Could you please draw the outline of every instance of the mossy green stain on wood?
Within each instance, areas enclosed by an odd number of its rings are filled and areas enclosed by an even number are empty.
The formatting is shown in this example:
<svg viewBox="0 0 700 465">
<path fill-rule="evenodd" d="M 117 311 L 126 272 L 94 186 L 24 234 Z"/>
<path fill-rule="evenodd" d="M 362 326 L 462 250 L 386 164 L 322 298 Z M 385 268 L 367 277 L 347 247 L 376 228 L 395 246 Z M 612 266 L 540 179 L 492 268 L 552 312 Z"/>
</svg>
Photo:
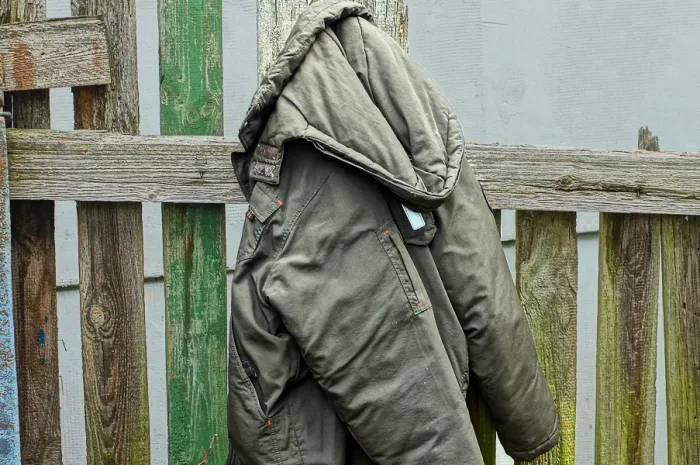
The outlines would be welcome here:
<svg viewBox="0 0 700 465">
<path fill-rule="evenodd" d="M 659 216 L 632 214 L 602 214 L 600 218 L 598 313 L 598 328 L 596 377 L 595 465 L 619 464 L 624 465 L 646 465 L 654 462 L 657 335 L 660 238 L 660 220 Z M 644 150 L 658 150 L 658 142 L 645 127 L 639 131 L 638 148 Z"/>
<path fill-rule="evenodd" d="M 559 420 L 560 436 L 559 443 L 549 452 L 539 457 L 531 463 L 553 465 L 575 465 L 576 383 L 577 309 L 577 279 L 578 273 L 576 219 L 576 214 L 571 212 L 533 212 L 517 211 L 516 216 L 516 279 L 518 291 L 532 330 L 540 362 L 556 405 Z"/>
<path fill-rule="evenodd" d="M 226 437 L 226 404 L 227 330 L 225 240 L 225 214 L 223 205 L 164 204 L 163 210 L 164 257 L 166 296 L 166 345 L 168 388 L 169 462 L 173 464 L 196 464 L 201 461 L 214 435 L 219 434 L 207 463 L 222 464 L 228 451 Z M 220 0 L 159 0 L 161 101 L 161 134 L 166 135 L 223 135 L 222 52 L 222 6 Z"/>
<path fill-rule="evenodd" d="M 662 218 L 662 248 L 663 310 L 665 343 L 668 464 L 700 464 L 700 368 L 700 276 L 700 217 L 667 216 Z"/>
</svg>

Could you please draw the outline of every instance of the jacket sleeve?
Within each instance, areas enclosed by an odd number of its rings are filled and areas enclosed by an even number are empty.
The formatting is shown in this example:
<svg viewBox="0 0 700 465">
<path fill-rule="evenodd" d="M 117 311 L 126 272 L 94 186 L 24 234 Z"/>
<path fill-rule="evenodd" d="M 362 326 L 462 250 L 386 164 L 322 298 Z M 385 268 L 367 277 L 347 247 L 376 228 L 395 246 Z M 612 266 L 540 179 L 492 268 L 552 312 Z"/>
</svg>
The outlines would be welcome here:
<svg viewBox="0 0 700 465">
<path fill-rule="evenodd" d="M 558 441 L 558 419 L 551 393 L 539 364 L 532 334 L 515 288 L 502 247 L 499 232 L 479 184 L 468 162 L 464 160 L 461 177 L 450 198 L 435 213 L 438 230 L 431 249 L 446 289 L 461 322 L 467 338 L 471 371 L 478 379 L 479 385 L 491 412 L 502 444 L 506 452 L 517 460 L 529 460 L 551 449 Z"/>
<path fill-rule="evenodd" d="M 430 304 L 424 290 L 416 279 L 417 272 L 402 244 L 383 197 L 367 175 L 340 165 L 301 213 L 267 278 L 263 290 L 264 297 L 281 316 L 285 326 L 299 346 L 305 361 L 338 415 L 373 461 L 380 465 L 402 465 L 416 463 L 481 463 L 476 440 L 464 399 L 440 338 Z"/>
</svg>

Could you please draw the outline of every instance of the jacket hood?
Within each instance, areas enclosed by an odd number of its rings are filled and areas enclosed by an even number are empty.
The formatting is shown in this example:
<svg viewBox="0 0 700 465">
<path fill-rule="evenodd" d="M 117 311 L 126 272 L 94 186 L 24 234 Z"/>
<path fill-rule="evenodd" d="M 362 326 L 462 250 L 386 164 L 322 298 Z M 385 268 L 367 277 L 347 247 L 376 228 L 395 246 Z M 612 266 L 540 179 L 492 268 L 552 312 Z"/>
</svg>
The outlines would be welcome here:
<svg viewBox="0 0 700 465">
<path fill-rule="evenodd" d="M 319 150 L 365 171 L 413 206 L 426 211 L 435 209 L 449 196 L 459 177 L 465 143 L 460 125 L 451 107 L 427 73 L 415 63 L 397 43 L 373 24 L 371 16 L 363 5 L 343 0 L 326 0 L 313 3 L 299 18 L 277 59 L 261 82 L 238 133 L 244 152 L 231 154 L 235 172 L 242 190 L 248 197 L 255 181 L 274 182 L 282 161 L 285 141 L 302 138 L 313 142 Z"/>
</svg>

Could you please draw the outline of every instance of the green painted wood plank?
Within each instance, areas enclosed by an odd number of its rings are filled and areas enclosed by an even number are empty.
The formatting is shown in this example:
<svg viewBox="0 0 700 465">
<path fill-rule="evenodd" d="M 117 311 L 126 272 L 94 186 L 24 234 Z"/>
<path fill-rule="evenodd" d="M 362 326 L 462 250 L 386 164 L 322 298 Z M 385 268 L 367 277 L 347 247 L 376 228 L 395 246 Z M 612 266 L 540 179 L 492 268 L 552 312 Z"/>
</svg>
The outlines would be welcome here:
<svg viewBox="0 0 700 465">
<path fill-rule="evenodd" d="M 700 464 L 700 336 L 700 252 L 700 216 L 663 216 L 662 221 L 662 275 L 664 332 L 665 337 L 667 438 L 669 464 Z"/>
<path fill-rule="evenodd" d="M 484 460 L 484 465 L 496 465 L 496 451 L 497 437 L 495 428 L 487 405 L 479 389 L 475 376 L 470 376 L 470 383 L 467 394 L 467 405 L 469 409 L 471 419 L 477 438 L 482 456 Z M 494 214 L 499 230 L 501 229 L 501 212 L 495 209 Z"/>
<path fill-rule="evenodd" d="M 600 215 L 599 273 L 598 296 L 598 326 L 596 384 L 595 465 L 645 465 L 654 463 L 657 329 L 660 238 L 660 220 L 658 216 L 631 214 L 604 214 Z M 639 149 L 658 151 L 658 141 L 644 128 L 639 132 Z"/>
<path fill-rule="evenodd" d="M 78 229 L 83 368 L 83 379 L 85 390 L 85 413 L 88 465 L 146 465 L 150 463 L 150 440 L 145 318 L 142 209 L 140 203 L 78 202 Z M 136 45 L 135 0 L 73 0 L 71 4 L 73 16 L 102 16 L 110 41 L 111 84 L 107 86 L 73 88 L 76 129 L 99 129 L 130 134 L 138 133 L 139 117 Z"/>
<path fill-rule="evenodd" d="M 560 427 L 560 443 L 549 452 L 539 457 L 531 463 L 546 465 L 574 465 L 575 460 L 577 311 L 577 282 L 578 271 L 576 213 L 516 211 L 516 279 L 518 291 L 532 330 L 540 362 L 556 404 Z"/>
<path fill-rule="evenodd" d="M 208 463 L 223 463 L 228 451 L 226 438 L 227 346 L 227 330 L 225 240 L 225 213 L 223 205 L 164 204 L 162 208 L 163 218 L 165 284 L 166 290 L 166 338 L 168 401 L 169 464 L 197 464 L 204 456 L 214 434 L 220 435 L 208 457 Z M 159 0 L 161 100 L 161 134 L 166 135 L 223 135 L 222 10 L 221 0 Z"/>
</svg>

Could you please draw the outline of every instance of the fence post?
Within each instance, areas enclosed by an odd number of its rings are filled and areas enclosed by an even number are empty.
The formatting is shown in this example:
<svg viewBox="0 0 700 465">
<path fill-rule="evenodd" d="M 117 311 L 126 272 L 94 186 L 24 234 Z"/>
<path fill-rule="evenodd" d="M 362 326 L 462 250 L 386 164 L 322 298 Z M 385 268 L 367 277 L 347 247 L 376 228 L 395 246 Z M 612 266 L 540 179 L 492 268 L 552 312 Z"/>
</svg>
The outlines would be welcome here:
<svg viewBox="0 0 700 465">
<path fill-rule="evenodd" d="M 600 465 L 616 464 L 625 465 L 644 465 L 654 463 L 657 329 L 660 237 L 660 218 L 656 215 L 600 213 L 598 328 L 596 375 L 595 464 Z M 639 130 L 638 149 L 658 151 L 658 141 L 645 127 Z"/>
<path fill-rule="evenodd" d="M 228 449 L 226 422 L 227 363 L 227 308 L 225 233 L 225 208 L 223 204 L 162 204 L 162 216 L 165 290 L 166 354 L 169 448 L 169 464 L 197 464 L 202 460 L 213 437 L 218 434 L 219 440 L 214 443 L 207 463 L 219 464 L 225 462 Z M 161 134 L 166 135 L 223 135 L 222 0 L 159 0 L 158 5 L 161 85 L 160 90 Z"/>
<path fill-rule="evenodd" d="M 54 201 L 23 201 L 11 200 L 13 301 L 15 319 L 22 456 L 25 463 L 32 465 L 58 465 L 62 463 L 58 358 L 55 245 L 54 240 Z M 13 128 L 50 129 L 49 89 L 10 93 Z M 11 2 L 0 3 L 0 17 L 9 22 L 41 21 L 46 19 L 46 0 L 36 0 L 32 2 L 20 2 L 21 7 L 11 8 Z"/>
<path fill-rule="evenodd" d="M 5 123 L 5 118 L 0 115 L 0 462 L 4 465 L 20 465 L 20 432 L 15 347 L 13 309 L 12 304 L 10 212 L 8 165 Z M 0 111 L 4 104 L 3 93 L 0 89 Z"/>
<path fill-rule="evenodd" d="M 518 291 L 532 329 L 540 362 L 555 401 L 559 418 L 560 436 L 559 444 L 551 451 L 535 460 L 535 464 L 550 465 L 575 465 L 577 319 L 577 294 L 578 270 L 576 212 L 546 212 L 516 211 L 516 270 Z"/>
<path fill-rule="evenodd" d="M 150 463 L 150 442 L 145 320 L 142 209 L 139 203 L 78 202 L 78 230 L 83 369 L 88 465 L 146 465 Z M 99 129 L 122 133 L 138 134 L 139 115 L 136 58 L 136 22 L 134 0 L 72 0 L 73 16 L 101 16 L 106 26 L 109 48 L 108 53 L 111 66 L 111 85 L 73 88 L 76 129 Z"/>
<path fill-rule="evenodd" d="M 700 464 L 700 370 L 700 294 L 700 216 L 673 216 L 662 216 L 662 281 L 665 346 L 668 464 Z"/>
</svg>

